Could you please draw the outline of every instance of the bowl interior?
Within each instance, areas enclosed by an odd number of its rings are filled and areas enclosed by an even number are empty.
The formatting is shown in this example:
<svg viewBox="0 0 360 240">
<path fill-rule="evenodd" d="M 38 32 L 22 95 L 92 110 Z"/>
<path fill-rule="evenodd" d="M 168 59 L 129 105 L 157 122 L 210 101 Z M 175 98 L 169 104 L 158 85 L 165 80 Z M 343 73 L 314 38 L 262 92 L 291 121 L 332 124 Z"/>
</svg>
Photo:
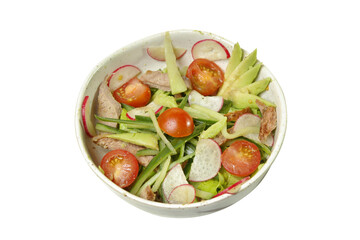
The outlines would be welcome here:
<svg viewBox="0 0 360 240">
<path fill-rule="evenodd" d="M 85 96 L 89 96 L 89 100 L 93 110 L 96 108 L 96 100 L 98 86 L 105 79 L 116 69 L 120 66 L 130 64 L 139 67 L 142 71 L 163 69 L 166 65 L 165 62 L 157 61 L 147 55 L 146 48 L 150 46 L 159 46 L 163 45 L 164 33 L 160 33 L 135 42 L 118 50 L 106 58 L 95 67 L 86 80 L 80 92 L 76 108 L 75 120 L 76 134 L 80 148 L 86 160 L 90 167 L 98 177 L 108 185 L 111 189 L 131 203 L 146 208 L 181 209 L 192 209 L 207 206 L 211 209 L 217 210 L 217 203 L 229 198 L 234 198 L 233 201 L 228 201 L 229 205 L 243 197 L 255 187 L 261 180 L 267 172 L 275 159 L 281 147 L 285 135 L 286 127 L 286 106 L 284 96 L 280 87 L 276 79 L 264 64 L 260 71 L 257 79 L 262 79 L 266 77 L 271 77 L 272 81 L 269 86 L 269 90 L 264 92 L 260 97 L 273 102 L 277 105 L 277 128 L 275 134 L 275 139 L 271 155 L 262 169 L 252 178 L 243 185 L 239 193 L 234 195 L 225 195 L 206 201 L 185 205 L 177 205 L 154 202 L 143 199 L 133 195 L 122 189 L 113 183 L 108 179 L 99 171 L 98 167 L 103 156 L 107 151 L 93 143 L 83 130 L 81 116 L 81 108 L 82 102 Z M 188 49 L 186 54 L 178 60 L 179 67 L 188 66 L 192 61 L 191 49 L 194 43 L 200 40 L 209 38 L 214 39 L 222 43 L 231 53 L 234 43 L 214 34 L 192 30 L 179 30 L 170 32 L 171 37 L 174 47 L 180 47 Z M 224 71 L 228 60 L 215 61 Z"/>
</svg>

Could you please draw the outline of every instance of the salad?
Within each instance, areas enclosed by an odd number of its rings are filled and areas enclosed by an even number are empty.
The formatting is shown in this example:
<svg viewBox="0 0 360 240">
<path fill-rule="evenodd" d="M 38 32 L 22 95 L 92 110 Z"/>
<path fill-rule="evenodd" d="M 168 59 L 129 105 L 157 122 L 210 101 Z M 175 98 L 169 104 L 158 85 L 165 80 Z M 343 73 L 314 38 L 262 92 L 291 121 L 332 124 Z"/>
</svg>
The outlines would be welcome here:
<svg viewBox="0 0 360 240">
<path fill-rule="evenodd" d="M 260 94 L 268 90 L 271 78 L 258 78 L 262 63 L 257 60 L 257 49 L 246 55 L 236 42 L 231 52 L 222 44 L 215 39 L 203 39 L 194 43 L 191 49 L 173 46 L 170 33 L 165 32 L 163 46 L 146 46 L 146 53 L 155 61 L 164 62 L 163 69 L 141 69 L 131 64 L 120 66 L 107 77 L 99 86 L 98 93 L 94 100 L 97 104 L 95 115 L 90 111 L 89 96 L 84 97 L 82 108 L 83 127 L 86 133 L 96 145 L 108 150 L 102 158 L 99 168 L 104 175 L 117 185 L 133 194 L 148 200 L 176 204 L 188 204 L 213 198 L 225 194 L 234 194 L 241 189 L 241 185 L 255 175 L 269 158 L 274 141 L 274 133 L 277 124 L 275 104 L 262 98 Z M 176 61 L 190 52 L 193 60 L 184 68 L 179 68 Z M 227 60 L 226 68 L 220 67 L 217 62 Z"/>
</svg>

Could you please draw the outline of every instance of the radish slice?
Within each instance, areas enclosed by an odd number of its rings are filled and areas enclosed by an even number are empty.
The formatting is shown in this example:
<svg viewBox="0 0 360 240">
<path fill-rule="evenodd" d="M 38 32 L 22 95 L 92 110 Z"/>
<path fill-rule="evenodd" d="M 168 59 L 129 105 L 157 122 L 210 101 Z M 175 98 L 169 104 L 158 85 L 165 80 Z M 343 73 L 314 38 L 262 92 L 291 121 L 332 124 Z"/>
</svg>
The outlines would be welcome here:
<svg viewBox="0 0 360 240">
<path fill-rule="evenodd" d="M 233 128 L 234 132 L 235 132 L 241 129 L 249 127 L 257 127 L 260 129 L 261 122 L 261 118 L 257 115 L 249 113 L 247 113 L 240 116 L 235 123 Z M 268 146 L 273 146 L 274 141 L 274 137 L 271 133 L 263 143 Z M 243 136 L 247 138 L 248 138 L 257 142 L 260 142 L 258 135 L 258 134 L 253 133 L 251 134 L 247 134 Z"/>
<path fill-rule="evenodd" d="M 188 184 L 182 168 L 180 164 L 176 164 L 173 168 L 170 169 L 162 184 L 163 193 L 166 199 L 169 201 L 169 197 L 172 192 L 176 187 L 184 184 Z"/>
<path fill-rule="evenodd" d="M 151 47 L 147 48 L 147 52 L 150 57 L 156 60 L 161 61 L 165 61 L 165 48 L 160 46 L 158 47 Z M 177 60 L 178 59 L 181 58 L 186 52 L 187 50 L 184 48 L 174 48 L 174 52 Z"/>
<path fill-rule="evenodd" d="M 183 184 L 174 188 L 171 192 L 168 199 L 168 202 L 174 204 L 186 204 L 191 203 L 195 200 L 195 196 L 196 192 L 194 187 L 192 185 L 188 184 Z"/>
<path fill-rule="evenodd" d="M 224 102 L 223 97 L 219 96 L 204 96 L 198 92 L 194 90 L 192 90 L 189 95 L 188 100 L 188 101 L 190 105 L 195 104 L 202 106 L 214 111 L 218 112 L 220 111 L 222 107 Z"/>
<path fill-rule="evenodd" d="M 141 116 L 149 116 L 148 111 L 150 109 L 152 109 L 155 113 L 155 114 L 159 112 L 163 107 L 163 106 L 158 105 L 153 102 L 150 102 L 149 104 L 143 107 L 135 108 L 127 112 L 126 115 L 129 119 L 134 120 L 136 115 Z"/>
<path fill-rule="evenodd" d="M 96 135 L 96 131 L 93 124 L 91 120 L 91 110 L 89 100 L 89 96 L 85 96 L 84 100 L 83 101 L 81 111 L 83 124 L 85 132 L 89 137 L 93 137 Z"/>
<path fill-rule="evenodd" d="M 213 198 L 220 196 L 227 193 L 228 194 L 232 194 L 232 195 L 238 192 L 240 189 L 243 183 L 244 183 L 251 178 L 249 176 L 244 178 L 227 188 L 215 195 Z"/>
<path fill-rule="evenodd" d="M 205 39 L 197 42 L 193 45 L 192 49 L 192 53 L 193 59 L 202 58 L 204 58 L 213 61 L 226 59 L 230 57 L 230 53 L 229 52 L 224 45 L 217 41 L 213 39 Z"/>
<path fill-rule="evenodd" d="M 189 181 L 198 182 L 205 181 L 210 179 L 216 176 L 216 175 L 220 169 L 221 165 L 221 150 L 219 146 L 216 142 L 211 139 L 200 139 L 196 147 L 194 160 L 193 161 L 189 175 Z"/>
<path fill-rule="evenodd" d="M 135 77 L 141 72 L 139 68 L 135 66 L 131 65 L 125 65 L 116 69 L 111 75 L 108 80 L 108 85 L 112 93 L 114 91 L 130 80 Z"/>
</svg>

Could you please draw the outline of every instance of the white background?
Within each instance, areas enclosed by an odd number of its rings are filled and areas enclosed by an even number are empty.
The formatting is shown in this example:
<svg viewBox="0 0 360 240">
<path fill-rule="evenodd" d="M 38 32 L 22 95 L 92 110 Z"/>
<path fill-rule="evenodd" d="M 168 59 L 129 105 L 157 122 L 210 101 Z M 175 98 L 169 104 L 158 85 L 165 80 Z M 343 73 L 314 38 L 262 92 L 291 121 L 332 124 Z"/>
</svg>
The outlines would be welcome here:
<svg viewBox="0 0 360 240">
<path fill-rule="evenodd" d="M 187 1 L 57 1 L 34 1 L 2 1 L 0 5 L 0 23 L 1 27 L 0 48 L 1 83 L 0 100 L 1 145 L 0 198 L 0 239 L 123 239 L 127 235 L 140 239 L 359 239 L 360 213 L 359 104 L 359 70 L 360 42 L 359 31 L 360 13 L 355 1 Z M 180 219 L 159 217 L 142 211 L 123 201 L 106 187 L 93 173 L 84 160 L 76 142 L 74 126 L 75 103 L 83 82 L 97 63 L 116 50 L 134 41 L 153 34 L 175 29 L 194 29 L 212 32 L 235 42 L 248 50 L 258 49 L 258 57 L 274 74 L 282 87 L 286 97 L 288 109 L 288 123 L 287 134 L 281 152 L 266 177 L 256 189 L 238 203 L 226 209 L 203 217 Z"/>
</svg>

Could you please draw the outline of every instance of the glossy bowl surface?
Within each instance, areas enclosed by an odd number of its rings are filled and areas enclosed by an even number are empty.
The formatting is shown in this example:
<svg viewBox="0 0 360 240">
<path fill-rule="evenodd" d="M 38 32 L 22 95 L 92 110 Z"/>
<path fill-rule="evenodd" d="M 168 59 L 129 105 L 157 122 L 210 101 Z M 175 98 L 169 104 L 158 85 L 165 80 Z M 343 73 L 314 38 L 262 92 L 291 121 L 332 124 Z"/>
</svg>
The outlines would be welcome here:
<svg viewBox="0 0 360 240">
<path fill-rule="evenodd" d="M 148 56 L 146 48 L 150 46 L 162 46 L 165 33 L 160 33 L 135 42 L 118 50 L 102 61 L 94 68 L 86 80 L 80 92 L 76 106 L 75 121 L 75 126 L 76 136 L 81 151 L 87 163 L 94 173 L 113 191 L 124 200 L 133 205 L 145 211 L 162 216 L 175 217 L 193 217 L 208 214 L 220 210 L 233 204 L 243 198 L 255 188 L 265 176 L 272 164 L 275 160 L 281 148 L 285 136 L 287 120 L 287 114 L 285 98 L 280 86 L 273 74 L 263 65 L 259 74 L 258 79 L 267 77 L 271 77 L 272 81 L 269 86 L 269 90 L 260 95 L 265 99 L 274 102 L 277 106 L 277 126 L 274 143 L 271 155 L 263 167 L 248 181 L 243 184 L 239 192 L 233 195 L 227 194 L 205 201 L 186 205 L 170 204 L 149 201 L 133 195 L 117 186 L 107 178 L 99 171 L 98 167 L 102 158 L 106 151 L 92 143 L 91 139 L 85 134 L 82 124 L 81 111 L 82 102 L 85 96 L 89 96 L 89 100 L 94 109 L 96 104 L 95 99 L 99 85 L 109 74 L 120 66 L 130 64 L 137 66 L 144 72 L 147 70 L 157 70 L 165 67 L 165 62 L 157 61 Z M 178 60 L 179 67 L 187 66 L 192 62 L 191 49 L 194 43 L 200 40 L 209 38 L 214 39 L 222 43 L 231 53 L 234 43 L 214 34 L 195 30 L 178 30 L 170 32 L 171 37 L 174 47 L 180 47 L 188 49 L 185 55 Z M 228 59 L 215 62 L 221 67 L 225 69 Z"/>
</svg>

